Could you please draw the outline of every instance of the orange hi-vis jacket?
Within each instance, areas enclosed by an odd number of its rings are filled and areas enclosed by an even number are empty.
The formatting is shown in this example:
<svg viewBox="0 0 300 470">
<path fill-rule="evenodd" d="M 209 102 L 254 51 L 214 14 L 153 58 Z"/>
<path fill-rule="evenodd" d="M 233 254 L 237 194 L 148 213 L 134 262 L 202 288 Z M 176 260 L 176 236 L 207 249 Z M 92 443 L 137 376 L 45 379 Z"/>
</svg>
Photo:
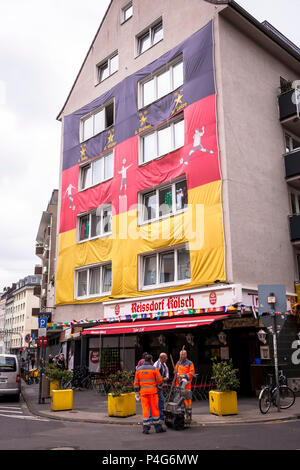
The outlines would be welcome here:
<svg viewBox="0 0 300 470">
<path fill-rule="evenodd" d="M 134 387 L 135 391 L 140 393 L 141 396 L 146 395 L 156 394 L 158 390 L 157 386 L 162 384 L 163 380 L 162 376 L 157 368 L 150 364 L 145 363 L 137 369 L 135 374 Z"/>
<path fill-rule="evenodd" d="M 195 372 L 194 363 L 187 359 L 183 362 L 179 360 L 175 366 L 175 373 L 176 371 L 178 375 L 185 375 L 188 381 L 187 385 L 186 385 L 185 389 L 191 389 L 191 383 L 195 375 Z M 178 384 L 178 382 L 176 378 L 176 387 Z"/>
</svg>

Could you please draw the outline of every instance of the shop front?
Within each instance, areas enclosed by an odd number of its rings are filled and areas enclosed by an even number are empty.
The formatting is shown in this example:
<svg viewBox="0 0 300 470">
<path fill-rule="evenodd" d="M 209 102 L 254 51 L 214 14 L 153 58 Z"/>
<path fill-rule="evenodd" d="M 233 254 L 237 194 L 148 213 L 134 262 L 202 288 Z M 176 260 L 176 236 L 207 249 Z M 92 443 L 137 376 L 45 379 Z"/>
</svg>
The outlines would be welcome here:
<svg viewBox="0 0 300 470">
<path fill-rule="evenodd" d="M 194 362 L 198 381 L 211 376 L 212 358 L 216 357 L 221 360 L 232 359 L 234 367 L 239 370 L 240 386 L 239 395 L 253 395 L 258 393 L 268 374 L 274 371 L 272 337 L 262 318 L 258 318 L 256 313 L 257 301 L 257 293 L 244 289 L 239 284 L 212 289 L 202 289 L 197 291 L 150 298 L 135 299 L 116 302 L 108 302 L 104 304 L 104 321 L 99 325 L 82 331 L 87 350 L 85 365 L 92 371 L 100 371 L 105 374 L 122 368 L 134 371 L 137 363 L 145 351 L 151 353 L 155 361 L 161 352 L 166 352 L 169 358 L 168 365 L 172 376 L 172 367 L 171 356 L 175 364 L 178 360 L 180 351 L 184 346 L 188 354 L 188 358 Z M 280 365 L 288 377 L 300 376 L 292 362 L 295 352 L 292 347 L 297 336 L 297 323 L 295 317 L 288 315 L 279 335 L 278 346 Z M 264 344 L 261 339 L 261 331 L 265 333 Z"/>
</svg>

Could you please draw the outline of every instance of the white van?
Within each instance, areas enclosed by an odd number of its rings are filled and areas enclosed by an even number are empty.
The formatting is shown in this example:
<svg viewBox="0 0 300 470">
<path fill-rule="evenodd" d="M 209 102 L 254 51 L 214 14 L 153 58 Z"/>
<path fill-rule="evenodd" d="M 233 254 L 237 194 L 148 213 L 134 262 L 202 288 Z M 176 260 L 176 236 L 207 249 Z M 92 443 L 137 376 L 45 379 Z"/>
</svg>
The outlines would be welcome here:
<svg viewBox="0 0 300 470">
<path fill-rule="evenodd" d="M 16 355 L 4 354 L 0 354 L 0 397 L 9 395 L 14 397 L 18 401 L 20 397 L 21 389 L 21 383 L 20 368 L 18 360 Z"/>
</svg>

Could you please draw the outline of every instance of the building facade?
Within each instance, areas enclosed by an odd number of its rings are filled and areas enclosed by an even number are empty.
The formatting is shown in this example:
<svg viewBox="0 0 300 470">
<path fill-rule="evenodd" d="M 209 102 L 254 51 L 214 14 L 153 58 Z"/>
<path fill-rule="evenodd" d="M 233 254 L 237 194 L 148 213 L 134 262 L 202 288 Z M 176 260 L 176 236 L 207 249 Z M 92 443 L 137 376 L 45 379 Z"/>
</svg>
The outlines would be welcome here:
<svg viewBox="0 0 300 470">
<path fill-rule="evenodd" d="M 38 307 L 33 309 L 32 314 L 37 319 L 39 315 L 45 316 L 47 314 L 50 325 L 52 321 L 52 317 L 55 307 L 55 276 L 56 254 L 57 219 L 58 197 L 58 190 L 54 189 L 52 193 L 46 209 L 43 213 L 40 222 L 36 238 L 36 254 L 40 259 L 40 264 L 35 266 L 35 274 L 41 276 L 41 283 L 40 288 L 34 292 L 38 298 Z M 59 346 L 59 333 L 55 331 L 51 333 L 49 331 L 48 346 L 49 351 L 56 353 Z"/>
<path fill-rule="evenodd" d="M 71 327 L 96 323 L 99 327 L 85 332 L 72 350 L 78 359 L 96 370 L 105 355 L 111 367 L 121 365 L 133 369 L 137 356 L 145 349 L 158 353 L 163 347 L 175 357 L 184 344 L 199 370 L 208 371 L 211 356 L 232 357 L 241 372 L 242 388 L 247 392 L 256 390 L 262 373 L 254 368 L 261 351 L 257 333 L 265 324 L 257 317 L 259 284 L 285 284 L 289 317 L 285 327 L 296 331 L 295 312 L 298 250 L 291 236 L 288 217 L 292 200 L 290 181 L 286 182 L 282 155 L 288 150 L 293 153 L 300 137 L 299 112 L 282 118 L 278 113 L 280 84 L 297 80 L 300 70 L 300 51 L 270 25 L 259 23 L 233 1 L 175 0 L 162 2 L 146 0 L 112 0 L 58 119 L 62 121 L 62 144 L 59 201 L 59 216 L 55 322 Z M 291 350 L 285 364 L 292 377 L 295 373 Z M 224 345 L 218 338 L 222 331 L 229 340 Z M 74 333 L 71 329 L 68 335 L 69 343 Z M 100 348 L 107 353 L 96 356 Z"/>
</svg>

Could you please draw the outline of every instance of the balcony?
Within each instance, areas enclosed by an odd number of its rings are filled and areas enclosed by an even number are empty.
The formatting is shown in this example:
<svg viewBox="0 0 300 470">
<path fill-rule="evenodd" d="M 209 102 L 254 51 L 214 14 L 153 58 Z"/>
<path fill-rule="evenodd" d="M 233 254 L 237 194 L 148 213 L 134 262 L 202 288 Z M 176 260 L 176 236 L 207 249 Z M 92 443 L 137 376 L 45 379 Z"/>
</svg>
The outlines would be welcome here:
<svg viewBox="0 0 300 470">
<path fill-rule="evenodd" d="M 300 92 L 292 88 L 284 93 L 283 93 L 278 96 L 279 114 L 279 118 L 281 123 L 286 129 L 295 134 L 299 136 L 300 126 L 300 121 L 299 117 L 300 113 Z"/>
<path fill-rule="evenodd" d="M 41 286 L 35 286 L 34 289 L 33 294 L 38 297 L 42 296 L 41 295 Z"/>
<path fill-rule="evenodd" d="M 44 253 L 44 247 L 42 246 L 36 246 L 36 249 L 35 254 L 40 257 L 42 258 Z"/>
<path fill-rule="evenodd" d="M 289 216 L 290 229 L 290 233 L 291 241 L 294 245 L 300 246 L 300 214 L 296 214 L 296 215 Z"/>
<path fill-rule="evenodd" d="M 38 265 L 36 265 L 35 268 L 34 274 L 37 275 L 41 275 L 42 273 L 42 268 L 43 270 L 42 266 Z"/>
<path fill-rule="evenodd" d="M 284 154 L 285 168 L 285 174 L 286 180 L 289 184 L 297 189 L 300 189 L 300 148 L 290 152 L 285 155 Z"/>
</svg>

